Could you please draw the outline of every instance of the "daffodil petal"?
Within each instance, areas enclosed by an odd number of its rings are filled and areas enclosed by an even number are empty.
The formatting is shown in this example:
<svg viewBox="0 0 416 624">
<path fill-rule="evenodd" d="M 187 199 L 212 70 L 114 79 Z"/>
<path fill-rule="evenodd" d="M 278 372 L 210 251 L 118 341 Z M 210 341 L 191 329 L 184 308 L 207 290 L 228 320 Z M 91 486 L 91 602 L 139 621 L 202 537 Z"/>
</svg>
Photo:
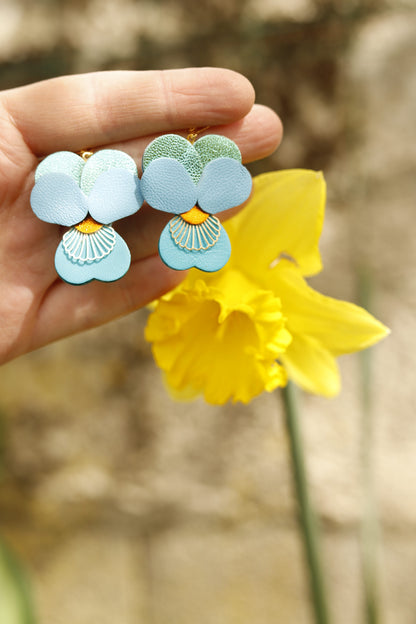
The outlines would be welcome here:
<svg viewBox="0 0 416 624">
<path fill-rule="evenodd" d="M 89 211 L 91 216 L 100 223 L 108 224 L 119 219 L 129 216 L 137 212 L 140 208 L 143 202 L 143 198 L 140 187 L 140 182 L 138 177 L 125 169 L 110 169 L 99 176 L 88 198 Z"/>
<path fill-rule="evenodd" d="M 73 177 L 63 173 L 53 173 L 46 173 L 39 178 L 31 192 L 30 201 L 32 209 L 38 218 L 46 222 L 69 226 L 75 225 L 83 220 L 86 216 L 88 212 L 88 202 L 86 197 L 81 191 Z"/>
<path fill-rule="evenodd" d="M 314 338 L 333 355 L 337 356 L 342 354 L 354 352 L 371 346 L 387 335 L 389 331 L 385 326 L 364 309 L 352 303 L 342 301 L 323 295 L 310 287 L 300 274 L 299 270 L 289 262 L 284 261 L 270 273 L 268 281 L 274 285 L 273 289 L 281 298 L 284 312 L 288 319 L 288 325 L 291 332 L 296 335 L 310 336 Z"/>
<path fill-rule="evenodd" d="M 265 173 L 254 178 L 252 196 L 245 209 L 227 222 L 226 227 L 231 239 L 233 248 L 232 264 L 245 269 L 251 277 L 263 276 L 269 267 L 275 263 L 282 257 L 291 257 L 304 275 L 312 275 L 320 271 L 322 266 L 318 243 L 323 221 L 326 190 L 324 179 L 321 173 L 313 171 L 299 169 Z"/>
<path fill-rule="evenodd" d="M 208 163 L 204 169 L 198 185 L 198 203 L 202 210 L 210 214 L 214 214 L 239 205 L 246 201 L 250 195 L 252 184 L 252 179 L 250 173 L 242 164 L 231 158 L 218 158 Z"/>
<path fill-rule="evenodd" d="M 328 397 L 336 396 L 340 390 L 340 379 L 338 367 L 335 359 L 331 353 L 321 345 L 316 339 L 303 335 L 295 335 L 286 352 L 281 356 L 281 360 L 286 368 L 289 378 L 306 391 Z"/>
<path fill-rule="evenodd" d="M 195 388 L 191 385 L 185 386 L 180 389 L 174 388 L 169 382 L 165 373 L 164 372 L 163 377 L 164 385 L 170 396 L 174 401 L 188 402 L 192 401 L 197 398 L 200 393 L 200 390 Z"/>
<path fill-rule="evenodd" d="M 159 158 L 150 162 L 143 174 L 141 181 L 141 188 L 144 198 L 149 205 L 155 209 L 171 213 L 178 214 L 186 212 L 196 205 L 197 197 L 197 189 L 189 174 L 181 163 L 171 158 Z"/>
</svg>

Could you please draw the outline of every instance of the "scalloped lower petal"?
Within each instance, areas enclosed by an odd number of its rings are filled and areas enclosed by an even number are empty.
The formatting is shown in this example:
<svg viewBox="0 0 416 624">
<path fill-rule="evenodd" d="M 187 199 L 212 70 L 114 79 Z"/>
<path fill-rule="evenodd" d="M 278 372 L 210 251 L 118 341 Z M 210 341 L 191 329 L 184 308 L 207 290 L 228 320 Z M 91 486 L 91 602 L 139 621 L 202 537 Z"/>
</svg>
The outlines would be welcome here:
<svg viewBox="0 0 416 624">
<path fill-rule="evenodd" d="M 220 236 L 215 245 L 206 250 L 192 251 L 179 247 L 172 239 L 168 223 L 162 232 L 159 242 L 159 253 L 161 258 L 166 265 L 175 270 L 186 270 L 194 267 L 206 272 L 212 272 L 220 270 L 229 260 L 231 253 L 231 246 L 230 241 L 226 232 L 222 226 Z"/>
<path fill-rule="evenodd" d="M 125 275 L 130 266 L 131 258 L 130 250 L 124 240 L 116 233 L 116 243 L 112 252 L 107 256 L 97 261 L 81 264 L 72 260 L 65 254 L 62 242 L 58 246 L 55 256 L 55 267 L 58 274 L 64 281 L 74 285 L 79 285 L 87 283 L 93 280 L 105 282 L 111 282 L 116 281 Z"/>
</svg>

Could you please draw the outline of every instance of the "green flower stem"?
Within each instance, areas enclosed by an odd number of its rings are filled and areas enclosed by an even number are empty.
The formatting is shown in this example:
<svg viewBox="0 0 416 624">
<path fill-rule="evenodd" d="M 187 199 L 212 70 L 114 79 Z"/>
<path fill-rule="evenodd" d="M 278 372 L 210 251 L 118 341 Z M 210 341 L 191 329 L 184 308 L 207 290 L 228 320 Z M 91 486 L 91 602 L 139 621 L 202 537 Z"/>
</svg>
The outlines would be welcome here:
<svg viewBox="0 0 416 624">
<path fill-rule="evenodd" d="M 290 382 L 282 391 L 287 430 L 290 444 L 290 452 L 295 492 L 298 505 L 300 527 L 302 534 L 309 577 L 309 583 L 316 624 L 329 624 L 330 622 L 321 561 L 317 520 L 310 500 L 304 456 L 304 452 L 299 425 L 298 410 L 294 386 Z"/>
<path fill-rule="evenodd" d="M 366 624 L 375 624 L 379 623 L 377 558 L 378 554 L 378 535 L 379 531 L 374 493 L 374 479 L 372 461 L 373 426 L 371 403 L 371 370 L 370 349 L 361 354 L 362 411 L 361 465 L 363 489 L 363 515 L 361 529 L 361 552 L 364 598 L 365 620 Z"/>
<path fill-rule="evenodd" d="M 363 487 L 363 516 L 361 528 L 361 551 L 364 599 L 365 620 L 366 624 L 376 624 L 380 621 L 378 564 L 379 536 L 380 528 L 378 522 L 375 495 L 373 461 L 374 431 L 374 420 L 372 394 L 372 349 L 367 349 L 360 353 L 361 385 L 361 411 L 362 415 L 361 444 L 361 471 Z M 371 279 L 367 272 L 363 270 L 358 273 L 359 281 L 359 303 L 368 310 L 371 306 Z"/>
</svg>

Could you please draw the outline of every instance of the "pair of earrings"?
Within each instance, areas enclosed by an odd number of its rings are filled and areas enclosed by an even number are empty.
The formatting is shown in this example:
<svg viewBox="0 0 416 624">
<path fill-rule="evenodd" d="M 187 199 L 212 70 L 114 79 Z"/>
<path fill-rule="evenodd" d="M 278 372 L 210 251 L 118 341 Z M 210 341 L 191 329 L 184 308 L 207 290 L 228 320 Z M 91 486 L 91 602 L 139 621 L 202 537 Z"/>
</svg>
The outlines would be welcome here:
<svg viewBox="0 0 416 624">
<path fill-rule="evenodd" d="M 57 152 L 45 158 L 36 169 L 35 184 L 31 194 L 31 206 L 38 218 L 44 221 L 70 227 L 61 240 L 55 255 L 55 266 L 60 278 L 72 284 L 82 284 L 95 280 L 109 282 L 119 280 L 129 269 L 131 258 L 128 246 L 112 227 L 112 222 L 137 213 L 145 200 L 151 207 L 174 215 L 160 235 L 159 253 L 165 264 L 178 271 L 194 267 L 210 272 L 219 270 L 225 265 L 231 255 L 231 246 L 227 234 L 217 217 L 217 213 L 239 205 L 248 199 L 252 185 L 251 175 L 242 164 L 240 150 L 232 140 L 219 135 L 207 135 L 195 140 L 197 135 L 191 132 L 187 138 L 174 134 L 162 135 L 151 142 L 145 149 L 142 162 L 143 176 L 139 179 L 136 163 L 130 156 L 119 150 L 104 149 L 95 153 L 83 152 L 79 155 L 71 152 Z"/>
</svg>

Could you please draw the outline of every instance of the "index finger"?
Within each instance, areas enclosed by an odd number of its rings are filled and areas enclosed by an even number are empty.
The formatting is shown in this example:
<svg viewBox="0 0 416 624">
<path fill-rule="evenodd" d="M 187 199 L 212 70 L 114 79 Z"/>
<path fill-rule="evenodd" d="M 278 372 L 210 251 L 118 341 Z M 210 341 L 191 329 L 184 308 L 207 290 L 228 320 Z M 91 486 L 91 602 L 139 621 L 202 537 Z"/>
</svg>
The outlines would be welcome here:
<svg viewBox="0 0 416 624">
<path fill-rule="evenodd" d="M 242 118 L 248 113 L 254 103 L 254 91 L 250 82 L 242 75 L 230 70 L 217 68 L 190 68 L 185 69 L 158 71 L 115 71 L 60 77 L 3 92 L 1 98 L 5 107 L 33 153 L 40 156 L 61 150 L 75 151 L 146 135 L 183 128 L 229 124 Z"/>
</svg>

